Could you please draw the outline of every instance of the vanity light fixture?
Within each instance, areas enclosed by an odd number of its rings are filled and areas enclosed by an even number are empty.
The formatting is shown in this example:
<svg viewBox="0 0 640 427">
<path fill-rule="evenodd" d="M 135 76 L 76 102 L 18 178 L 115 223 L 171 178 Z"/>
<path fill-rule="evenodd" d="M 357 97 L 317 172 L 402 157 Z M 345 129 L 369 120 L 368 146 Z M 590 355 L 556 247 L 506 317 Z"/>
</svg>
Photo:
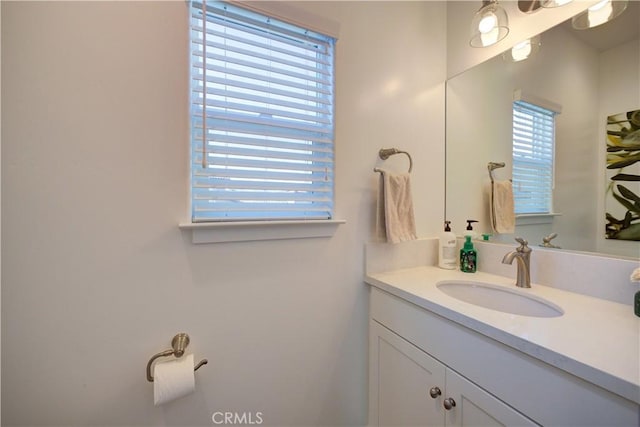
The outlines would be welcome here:
<svg viewBox="0 0 640 427">
<path fill-rule="evenodd" d="M 590 7 L 585 11 L 578 15 L 572 18 L 572 25 L 574 29 L 580 30 L 592 28 L 608 22 L 614 19 L 624 12 L 627 8 L 628 0 L 603 0 Z"/>
<path fill-rule="evenodd" d="M 540 39 L 540 35 L 536 35 L 536 36 L 518 43 L 509 50 L 503 53 L 503 57 L 506 61 L 513 62 L 517 62 L 522 61 L 530 57 L 536 53 L 540 48 L 541 44 Z"/>
<path fill-rule="evenodd" d="M 518 7 L 521 12 L 529 14 L 537 11 L 541 8 L 555 8 L 560 7 L 572 2 L 574 0 L 518 0 Z"/>
<path fill-rule="evenodd" d="M 572 2 L 574 0 L 540 0 L 540 6 L 544 8 L 553 8 L 560 7 Z"/>
<path fill-rule="evenodd" d="M 485 47 L 490 46 L 505 38 L 509 32 L 507 12 L 498 4 L 497 0 L 483 0 L 483 6 L 477 11 L 472 20 L 471 27 L 471 34 L 470 45 L 473 47 Z"/>
</svg>

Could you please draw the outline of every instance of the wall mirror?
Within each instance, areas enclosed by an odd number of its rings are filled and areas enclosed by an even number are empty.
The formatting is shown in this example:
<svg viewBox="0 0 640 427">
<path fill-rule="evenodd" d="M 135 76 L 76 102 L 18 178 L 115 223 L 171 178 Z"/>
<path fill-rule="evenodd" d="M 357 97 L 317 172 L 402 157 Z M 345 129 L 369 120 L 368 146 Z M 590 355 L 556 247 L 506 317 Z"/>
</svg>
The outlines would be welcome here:
<svg viewBox="0 0 640 427">
<path fill-rule="evenodd" d="M 479 220 L 475 233 L 491 232 L 489 213 L 489 185 L 488 162 L 505 162 L 505 167 L 494 170 L 495 179 L 510 179 L 512 175 L 512 109 L 515 90 L 560 106 L 562 111 L 556 118 L 553 212 L 557 215 L 517 217 L 515 234 L 492 236 L 491 240 L 512 244 L 514 235 L 524 236 L 532 247 L 542 244 L 542 238 L 552 233 L 558 234 L 552 242 L 564 250 L 595 252 L 621 256 L 640 257 L 640 242 L 605 239 L 606 147 L 606 120 L 608 115 L 640 109 L 640 2 L 631 1 L 622 15 L 604 25 L 587 30 L 573 30 L 570 20 L 540 34 L 540 49 L 523 62 L 509 62 L 499 55 L 448 80 L 446 98 L 446 219 L 451 221 L 457 235 L 463 235 L 467 219 Z"/>
</svg>

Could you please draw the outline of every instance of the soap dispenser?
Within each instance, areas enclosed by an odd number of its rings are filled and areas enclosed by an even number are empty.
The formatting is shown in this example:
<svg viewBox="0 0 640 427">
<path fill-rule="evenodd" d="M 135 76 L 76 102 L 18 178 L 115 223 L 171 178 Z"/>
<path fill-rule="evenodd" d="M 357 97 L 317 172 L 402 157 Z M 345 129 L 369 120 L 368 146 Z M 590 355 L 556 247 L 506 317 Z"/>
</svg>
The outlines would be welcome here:
<svg viewBox="0 0 640 427">
<path fill-rule="evenodd" d="M 471 235 L 466 235 L 464 245 L 460 252 L 460 271 L 468 273 L 475 273 L 477 265 L 477 253 L 475 249 L 471 240 Z"/>
<path fill-rule="evenodd" d="M 456 250 L 456 236 L 451 230 L 450 225 L 450 221 L 445 221 L 444 231 L 439 238 L 439 260 L 438 264 L 440 268 L 452 270 L 452 269 L 456 269 L 457 265 Z"/>
<path fill-rule="evenodd" d="M 479 221 L 475 220 L 466 220 L 467 224 L 466 230 L 464 234 L 464 236 L 471 236 L 472 240 L 476 240 L 478 239 L 478 235 L 476 233 L 473 229 L 473 223 L 477 223 Z"/>
</svg>

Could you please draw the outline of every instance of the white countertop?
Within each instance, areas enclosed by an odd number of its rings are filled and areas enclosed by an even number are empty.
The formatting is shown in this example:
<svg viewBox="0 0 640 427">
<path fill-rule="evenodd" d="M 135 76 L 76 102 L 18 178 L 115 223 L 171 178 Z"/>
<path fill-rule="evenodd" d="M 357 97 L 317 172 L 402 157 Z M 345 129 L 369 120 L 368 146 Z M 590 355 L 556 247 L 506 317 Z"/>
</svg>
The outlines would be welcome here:
<svg viewBox="0 0 640 427">
<path fill-rule="evenodd" d="M 485 282 L 515 288 L 514 279 L 480 272 L 470 274 L 427 266 L 423 266 L 367 275 L 365 281 L 369 284 L 520 351 L 608 390 L 634 402 L 640 404 L 640 318 L 634 315 L 632 306 L 574 293 L 533 283 L 530 289 L 517 289 L 543 298 L 561 307 L 564 311 L 563 316 L 548 318 L 522 316 L 493 310 L 464 302 L 447 295 L 436 287 L 437 282 L 445 280 L 459 280 Z"/>
</svg>

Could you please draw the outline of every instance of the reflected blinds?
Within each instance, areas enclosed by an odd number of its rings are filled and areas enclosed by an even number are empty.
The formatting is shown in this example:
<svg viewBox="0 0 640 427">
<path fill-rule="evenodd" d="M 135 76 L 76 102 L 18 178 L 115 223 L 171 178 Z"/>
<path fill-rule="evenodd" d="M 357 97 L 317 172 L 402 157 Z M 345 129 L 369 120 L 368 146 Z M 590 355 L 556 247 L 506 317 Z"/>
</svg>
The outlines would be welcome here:
<svg viewBox="0 0 640 427">
<path fill-rule="evenodd" d="M 191 2 L 191 148 L 192 222 L 309 219 L 330 219 L 333 211 L 333 135 L 334 39 L 227 3 L 213 2 Z"/>
<path fill-rule="evenodd" d="M 515 214 L 552 213 L 552 195 L 554 179 L 554 166 L 555 112 L 524 101 L 514 101 L 513 106 L 513 181 Z"/>
</svg>

